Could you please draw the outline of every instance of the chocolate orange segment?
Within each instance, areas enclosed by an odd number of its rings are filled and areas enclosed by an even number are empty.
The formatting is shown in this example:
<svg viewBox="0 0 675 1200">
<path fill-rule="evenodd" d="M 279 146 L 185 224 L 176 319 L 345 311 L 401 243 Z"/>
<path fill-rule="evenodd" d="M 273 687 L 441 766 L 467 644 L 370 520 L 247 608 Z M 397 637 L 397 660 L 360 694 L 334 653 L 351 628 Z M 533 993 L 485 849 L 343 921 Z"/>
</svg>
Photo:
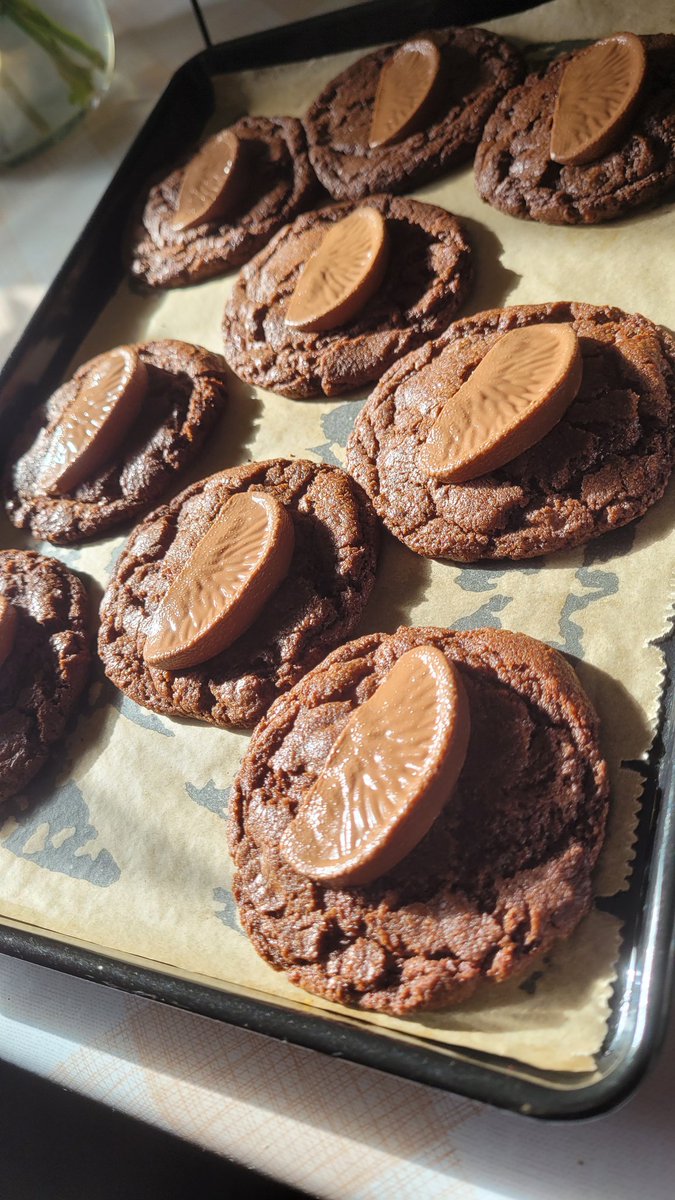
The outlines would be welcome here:
<svg viewBox="0 0 675 1200">
<path fill-rule="evenodd" d="M 0 596 L 0 669 L 13 648 L 15 638 L 17 622 L 17 613 L 15 607 L 4 596 Z"/>
<path fill-rule="evenodd" d="M 318 881 L 347 886 L 363 885 L 382 875 L 407 855 L 428 831 L 451 794 L 464 763 L 470 732 L 469 702 L 457 671 L 437 647 L 425 645 L 408 650 L 395 664 L 371 698 L 354 711 L 333 746 L 323 768 L 298 811 L 282 835 L 279 849 L 295 871 Z"/>
<path fill-rule="evenodd" d="M 444 404 L 424 444 L 418 451 L 417 464 L 422 471 L 441 482 L 463 483 L 501 467 L 541 440 L 558 422 L 577 394 L 582 379 L 582 361 L 577 337 L 570 324 L 539 324 L 512 330 L 503 335 L 488 352 L 464 384 Z M 425 390 L 443 388 L 443 361 L 442 356 L 424 378 Z"/>
<path fill-rule="evenodd" d="M 621 134 L 638 98 L 646 72 L 646 53 L 642 39 L 631 33 L 621 33 L 602 40 L 573 57 L 563 73 L 554 110 L 549 157 L 558 163 L 576 165 L 587 163 L 603 156 L 613 145 Z"/>
<path fill-rule="evenodd" d="M 285 317 L 286 324 L 301 331 L 326 331 L 339 327 L 356 317 L 380 287 L 388 265 L 389 241 L 385 220 L 379 211 L 371 207 L 362 207 L 332 226 L 324 237 L 318 249 L 306 262 L 289 302 Z"/>
<path fill-rule="evenodd" d="M 147 388 L 147 370 L 137 351 L 132 347 L 120 347 L 92 359 L 78 375 L 76 394 L 49 431 L 49 440 L 40 482 L 46 493 L 58 495 L 66 493 L 96 473 L 113 455 L 138 416 Z"/>
<path fill-rule="evenodd" d="M 424 127 L 433 111 L 438 90 L 441 62 L 441 57 L 437 46 L 429 39 L 421 38 L 407 41 L 384 63 L 379 76 L 369 137 L 370 148 L 378 148 L 401 140 Z"/>
<path fill-rule="evenodd" d="M 284 506 L 269 494 L 251 491 L 230 496 L 217 517 L 171 584 L 152 620 L 143 651 L 144 660 L 152 666 L 175 670 L 202 663 L 225 649 L 251 625 L 287 573 L 291 562 L 295 540 L 292 520 Z"/>
<path fill-rule="evenodd" d="M 225 216 L 238 202 L 243 181 L 244 167 L 241 141 L 232 130 L 224 130 L 211 139 L 203 146 L 186 166 L 179 193 L 177 208 L 172 220 L 173 227 L 179 231 Z"/>
</svg>

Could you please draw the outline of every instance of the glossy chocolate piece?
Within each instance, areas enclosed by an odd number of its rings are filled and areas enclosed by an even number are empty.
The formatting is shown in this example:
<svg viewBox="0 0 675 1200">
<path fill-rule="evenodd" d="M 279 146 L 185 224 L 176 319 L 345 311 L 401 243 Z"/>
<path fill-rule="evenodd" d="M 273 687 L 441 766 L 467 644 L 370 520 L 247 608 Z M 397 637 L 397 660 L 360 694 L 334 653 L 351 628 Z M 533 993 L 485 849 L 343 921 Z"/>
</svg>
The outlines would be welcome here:
<svg viewBox="0 0 675 1200">
<path fill-rule="evenodd" d="M 205 143 L 185 168 L 178 199 L 178 206 L 172 221 L 174 229 L 181 231 L 227 215 L 237 204 L 241 195 L 245 169 L 242 143 L 232 130 L 224 130 Z"/>
<path fill-rule="evenodd" d="M 425 127 L 438 99 L 441 57 L 437 46 L 429 39 L 419 38 L 405 42 L 383 66 L 380 73 L 375 99 L 369 138 L 370 148 L 386 146 L 401 140 Z"/>
<path fill-rule="evenodd" d="M 40 475 L 40 484 L 46 493 L 57 496 L 67 493 L 92 476 L 113 456 L 138 416 L 147 388 L 147 370 L 136 349 L 128 346 L 122 346 L 96 357 L 88 363 L 79 379 L 76 395 L 63 411 L 48 432 L 48 445 L 43 468 Z"/>
<path fill-rule="evenodd" d="M 422 839 L 448 800 L 464 763 L 469 740 L 470 718 L 467 696 L 457 670 L 437 647 L 422 645 L 406 652 L 395 664 L 370 699 L 354 711 L 330 751 L 324 767 L 281 839 L 280 851 L 296 871 L 318 881 L 350 886 L 366 884 L 392 868 Z"/>
<path fill-rule="evenodd" d="M 431 477 L 442 482 L 462 483 L 486 474 L 511 461 L 543 438 L 558 422 L 578 392 L 582 376 L 582 361 L 577 337 L 571 325 L 542 323 L 512 330 L 502 336 L 485 356 L 464 384 L 446 401 L 417 456 L 418 466 Z M 442 356 L 425 375 L 425 389 L 440 390 L 444 388 Z"/>
<path fill-rule="evenodd" d="M 553 116 L 550 156 L 555 161 L 564 165 L 579 165 L 598 159 L 610 150 L 621 135 L 639 97 L 646 71 L 646 53 L 642 39 L 631 33 L 620 33 L 596 43 L 572 58 L 562 76 Z"/>
<path fill-rule="evenodd" d="M 251 625 L 288 572 L 295 542 L 292 519 L 282 504 L 267 493 L 248 491 L 230 497 L 179 573 L 172 582 L 151 622 L 143 653 L 145 661 L 152 666 L 176 670 L 204 662 L 227 648 Z"/>
<path fill-rule="evenodd" d="M 325 235 L 318 249 L 307 261 L 289 301 L 285 317 L 286 325 L 301 331 L 328 331 L 347 323 L 355 318 L 379 289 L 385 275 L 389 257 L 389 242 L 385 219 L 376 208 L 361 207 L 332 226 Z"/>
</svg>

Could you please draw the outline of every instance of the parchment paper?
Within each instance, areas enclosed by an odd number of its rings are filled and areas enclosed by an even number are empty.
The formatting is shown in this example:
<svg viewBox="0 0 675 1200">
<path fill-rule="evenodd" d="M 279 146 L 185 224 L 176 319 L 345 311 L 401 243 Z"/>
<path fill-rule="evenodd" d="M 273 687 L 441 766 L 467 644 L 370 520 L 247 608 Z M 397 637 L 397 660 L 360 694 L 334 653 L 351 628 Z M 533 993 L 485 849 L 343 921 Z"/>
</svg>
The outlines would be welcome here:
<svg viewBox="0 0 675 1200">
<path fill-rule="evenodd" d="M 139 956 L 224 986 L 251 988 L 285 1002 L 340 1012 L 343 1016 L 456 1046 L 472 1047 L 544 1068 L 569 1071 L 591 1070 L 605 1030 L 621 928 L 615 918 L 598 909 L 526 979 L 483 989 L 463 1007 L 409 1021 L 343 1011 L 296 990 L 257 957 L 238 925 L 232 896 L 224 824 L 230 788 L 248 737 L 149 713 L 117 693 L 98 671 L 71 737 L 35 785 L 5 806 L 0 833 L 0 910 L 4 917 L 99 946 L 120 956 Z M 642 521 L 576 550 L 519 565 L 458 566 L 421 559 L 386 537 L 376 587 L 358 632 L 395 629 L 399 623 L 505 627 L 535 635 L 571 655 L 602 719 L 604 748 L 611 769 L 612 799 L 608 839 L 597 874 L 597 893 L 608 896 L 625 886 L 641 785 L 639 773 L 621 764 L 647 755 L 658 717 L 665 666 L 657 642 L 670 628 L 674 588 L 675 486 Z M 464 218 L 476 253 L 477 282 L 464 313 L 506 303 L 575 299 L 624 307 L 675 328 L 673 204 L 596 228 L 553 228 L 504 217 L 477 200 L 470 167 L 416 193 Z M 232 380 L 230 405 L 208 452 L 187 481 L 251 458 L 300 455 L 342 464 L 347 436 L 365 393 L 333 402 L 288 400 Z M 114 344 L 152 337 L 177 337 L 221 350 L 220 318 L 232 276 L 151 298 L 134 296 L 124 284 L 77 354 L 77 363 Z M 578 0 L 557 0 L 539 9 L 492 23 L 493 28 L 533 41 L 600 36 L 618 29 L 673 30 L 669 4 L 661 0 L 644 12 L 631 2 L 584 5 Z M 223 79 L 214 129 L 245 112 L 301 115 L 316 92 L 356 54 L 352 53 Z M 41 547 L 86 575 L 96 607 L 125 537 L 114 537 L 80 549 Z M 34 544 L 2 521 L 0 545 Z"/>
</svg>

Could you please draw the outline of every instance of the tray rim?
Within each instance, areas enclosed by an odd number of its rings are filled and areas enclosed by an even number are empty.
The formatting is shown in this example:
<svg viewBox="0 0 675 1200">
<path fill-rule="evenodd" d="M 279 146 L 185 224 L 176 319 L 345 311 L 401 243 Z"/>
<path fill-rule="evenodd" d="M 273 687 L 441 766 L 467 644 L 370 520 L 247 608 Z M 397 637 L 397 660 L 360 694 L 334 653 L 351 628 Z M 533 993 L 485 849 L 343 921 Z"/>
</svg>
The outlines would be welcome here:
<svg viewBox="0 0 675 1200">
<path fill-rule="evenodd" d="M 517 1112 L 544 1119 L 577 1119 L 598 1115 L 625 1100 L 638 1084 L 656 1054 L 664 1034 L 672 986 L 674 947 L 669 940 L 675 909 L 675 869 L 668 870 L 667 849 L 675 855 L 675 763 L 662 748 L 675 745 L 675 693 L 672 685 L 662 699 L 660 746 L 653 746 L 655 796 L 649 812 L 645 799 L 640 815 L 650 821 L 653 848 L 660 849 L 653 869 L 644 868 L 642 904 L 645 921 L 642 939 L 631 946 L 633 959 L 641 945 L 643 957 L 627 967 L 638 1002 L 630 1010 L 631 1025 L 624 1053 L 600 1079 L 590 1072 L 573 1075 L 570 1087 L 562 1087 L 563 1072 L 538 1072 L 524 1064 L 514 1064 L 528 1079 L 509 1071 L 508 1060 L 431 1042 L 396 1040 L 383 1029 L 314 1010 L 292 1009 L 270 998 L 184 980 L 165 970 L 121 960 L 103 947 L 92 949 L 75 940 L 26 927 L 0 915 L 0 952 L 41 965 L 261 1033 Z M 109 184 L 0 373 L 0 391 L 18 375 L 46 328 L 59 291 L 77 286 L 82 250 L 103 228 L 150 148 L 175 95 L 188 87 L 210 89 L 210 76 L 305 59 L 327 51 L 318 44 L 309 54 L 304 43 L 340 29 L 343 39 L 329 50 L 356 49 L 378 40 L 392 40 L 421 28 L 449 23 L 448 6 L 439 0 L 424 0 L 392 15 L 392 0 L 370 2 L 211 46 L 192 57 L 175 72 L 132 143 Z M 497 9 L 487 1 L 471 11 L 472 23 L 538 6 L 512 0 Z M 71 348 L 69 338 L 56 347 L 42 377 L 58 373 L 81 340 L 79 334 Z M 370 24 L 387 17 L 386 39 Z M 667 656 L 670 676 L 675 662 L 672 641 Z M 561 1080 L 557 1087 L 536 1074 Z M 353 20 L 355 12 L 368 19 L 365 24 Z M 101 309 L 92 307 L 91 325 Z"/>
</svg>

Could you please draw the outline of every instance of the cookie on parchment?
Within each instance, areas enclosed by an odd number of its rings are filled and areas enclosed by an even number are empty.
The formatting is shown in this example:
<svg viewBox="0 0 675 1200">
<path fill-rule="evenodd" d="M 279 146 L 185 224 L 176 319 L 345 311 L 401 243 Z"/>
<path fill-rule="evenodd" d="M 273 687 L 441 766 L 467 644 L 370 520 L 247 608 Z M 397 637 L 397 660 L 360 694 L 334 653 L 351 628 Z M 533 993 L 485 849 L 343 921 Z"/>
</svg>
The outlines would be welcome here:
<svg viewBox="0 0 675 1200">
<path fill-rule="evenodd" d="M 200 347 L 174 340 L 163 340 L 119 348 L 82 365 L 31 418 L 10 450 L 5 476 L 5 496 L 8 515 L 16 527 L 29 529 L 34 536 L 60 545 L 99 536 L 143 510 L 170 488 L 178 476 L 195 460 L 227 399 L 226 368 L 222 358 Z M 54 480 L 45 480 L 45 465 L 56 434 L 61 438 L 74 405 L 80 405 L 93 376 L 111 355 L 120 360 L 110 373 L 111 393 L 120 388 L 119 375 L 128 370 L 125 360 L 138 359 L 144 377 L 137 412 L 129 428 L 107 459 L 92 468 L 91 476 L 70 486 L 48 487 Z M 78 427 L 86 426 L 93 410 L 76 413 Z M 107 402 L 104 393 L 98 399 Z"/>
<path fill-rule="evenodd" d="M 590 224 L 617 218 L 639 207 L 656 203 L 675 188 L 675 36 L 666 34 L 640 37 L 646 56 L 646 73 L 635 104 L 611 145 L 586 162 L 562 164 L 551 159 L 551 135 L 557 98 L 564 72 L 577 55 L 563 55 L 544 70 L 530 75 L 505 95 L 487 123 L 475 157 L 475 180 L 480 197 L 494 207 L 510 215 L 555 224 Z"/>
<path fill-rule="evenodd" d="M 385 47 L 360 58 L 326 86 L 312 104 L 304 119 L 312 165 L 321 183 L 336 200 L 356 199 L 378 192 L 408 192 L 470 158 L 480 138 L 485 122 L 504 93 L 522 78 L 522 64 L 518 53 L 502 38 L 481 28 L 448 28 L 419 35 L 435 44 L 440 52 L 440 83 L 422 127 L 387 145 L 370 146 L 370 133 L 381 70 L 406 43 Z"/>
<path fill-rule="evenodd" d="M 469 562 L 481 559 L 522 559 L 577 546 L 640 517 L 662 496 L 672 471 L 675 412 L 675 342 L 672 335 L 643 317 L 615 309 L 576 303 L 560 302 L 492 310 L 455 322 L 444 336 L 407 356 L 382 378 L 358 416 L 347 446 L 346 467 L 369 495 L 387 528 L 417 554 Z M 557 424 L 542 440 L 496 470 L 461 483 L 438 482 L 421 468 L 418 455 L 444 405 L 506 332 L 544 322 L 568 323 L 577 335 L 582 358 L 582 374 L 578 394 Z"/>
<path fill-rule="evenodd" d="M 220 726 L 253 727 L 279 693 L 288 689 L 331 649 L 352 634 L 374 583 L 379 525 L 368 500 L 343 470 L 302 460 L 278 459 L 236 467 L 194 484 L 168 504 L 149 514 L 130 537 L 102 601 L 99 651 L 107 675 L 120 690 L 141 705 L 164 714 L 197 718 Z M 149 665 L 142 655 L 151 623 L 168 589 L 233 495 L 262 492 L 280 503 L 292 519 L 295 547 L 287 574 L 254 622 L 226 649 L 198 665 L 174 670 Z"/>
<path fill-rule="evenodd" d="M 299 120 L 288 117 L 246 116 L 225 131 L 237 139 L 241 153 L 237 168 L 240 177 L 233 200 L 222 214 L 216 213 L 186 227 L 178 217 L 182 185 L 190 159 L 151 188 L 133 238 L 131 274 L 146 286 L 161 288 L 184 286 L 230 271 L 249 260 L 281 226 L 310 205 L 317 190 L 317 183 L 308 158 L 304 128 Z M 222 137 L 222 132 L 204 143 L 208 147 Z"/>
<path fill-rule="evenodd" d="M 303 214 L 283 230 L 241 271 L 226 306 L 223 327 L 226 359 L 234 371 L 246 381 L 293 398 L 337 395 L 376 380 L 395 360 L 414 347 L 443 331 L 467 297 L 473 273 L 471 249 L 460 221 L 441 207 L 406 198 L 373 195 L 362 205 L 344 203 Z M 285 319 L 290 299 L 307 262 L 334 225 L 362 208 L 375 208 L 384 218 L 389 238 L 389 262 L 379 288 L 360 313 L 338 327 L 323 331 L 306 332 L 289 326 Z"/>
<path fill-rule="evenodd" d="M 295 984 L 332 1001 L 402 1016 L 468 999 L 481 980 L 504 981 L 572 931 L 591 906 L 591 873 L 603 841 L 607 806 L 607 770 L 598 745 L 598 720 L 572 668 L 559 653 L 525 635 L 490 629 L 457 632 L 434 628 L 401 628 L 394 634 L 372 634 L 337 649 L 270 709 L 250 740 L 229 804 L 229 841 L 235 867 L 233 889 L 243 927 L 259 954 Z M 457 671 L 468 698 L 471 730 L 464 764 L 451 794 L 422 840 L 382 876 L 359 886 L 329 885 L 297 872 L 283 851 L 285 832 L 298 815 L 350 716 L 371 697 L 403 655 L 419 646 L 434 646 Z"/>
<path fill-rule="evenodd" d="M 88 633 L 88 603 L 85 589 L 79 578 L 58 560 L 27 551 L 0 551 L 0 802 L 24 787 L 45 763 L 53 746 L 60 738 L 87 680 L 91 657 Z"/>
</svg>

